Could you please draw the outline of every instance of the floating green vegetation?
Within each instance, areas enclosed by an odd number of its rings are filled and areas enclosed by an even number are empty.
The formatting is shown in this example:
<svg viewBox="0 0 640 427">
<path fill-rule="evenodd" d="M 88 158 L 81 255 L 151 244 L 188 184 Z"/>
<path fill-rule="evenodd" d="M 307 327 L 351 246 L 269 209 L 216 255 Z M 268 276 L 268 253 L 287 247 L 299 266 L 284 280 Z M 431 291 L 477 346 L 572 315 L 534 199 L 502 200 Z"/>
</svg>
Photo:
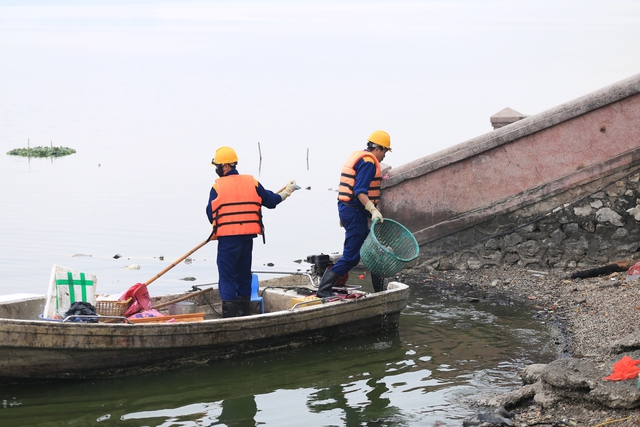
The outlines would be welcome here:
<svg viewBox="0 0 640 427">
<path fill-rule="evenodd" d="M 28 157 L 38 157 L 42 158 L 49 157 L 60 157 L 70 155 L 77 152 L 76 150 L 66 147 L 50 147 L 36 146 L 38 147 L 20 148 L 14 149 L 6 153 L 9 155 L 12 155 Z"/>
</svg>

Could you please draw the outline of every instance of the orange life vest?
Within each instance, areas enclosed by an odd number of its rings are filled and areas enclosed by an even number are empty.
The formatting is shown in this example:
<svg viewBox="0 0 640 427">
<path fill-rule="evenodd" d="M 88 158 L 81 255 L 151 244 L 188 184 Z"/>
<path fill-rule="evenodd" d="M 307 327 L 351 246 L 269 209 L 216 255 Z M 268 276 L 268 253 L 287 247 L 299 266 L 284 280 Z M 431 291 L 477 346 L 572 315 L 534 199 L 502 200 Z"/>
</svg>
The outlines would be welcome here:
<svg viewBox="0 0 640 427">
<path fill-rule="evenodd" d="M 353 152 L 347 159 L 343 166 L 340 179 L 338 200 L 345 202 L 350 202 L 355 198 L 354 193 L 354 187 L 356 179 L 356 175 L 355 166 L 359 160 L 365 157 L 372 159 L 372 160 L 376 167 L 375 175 L 368 188 L 368 197 L 376 206 L 380 199 L 380 194 L 381 172 L 380 165 L 376 157 L 370 152 L 365 150 Z"/>
<path fill-rule="evenodd" d="M 214 186 L 218 195 L 211 203 L 213 222 L 213 235 L 220 236 L 263 234 L 263 226 L 261 210 L 262 200 L 256 190 L 256 182 L 253 176 L 236 174 L 223 177 L 216 180 Z"/>
</svg>

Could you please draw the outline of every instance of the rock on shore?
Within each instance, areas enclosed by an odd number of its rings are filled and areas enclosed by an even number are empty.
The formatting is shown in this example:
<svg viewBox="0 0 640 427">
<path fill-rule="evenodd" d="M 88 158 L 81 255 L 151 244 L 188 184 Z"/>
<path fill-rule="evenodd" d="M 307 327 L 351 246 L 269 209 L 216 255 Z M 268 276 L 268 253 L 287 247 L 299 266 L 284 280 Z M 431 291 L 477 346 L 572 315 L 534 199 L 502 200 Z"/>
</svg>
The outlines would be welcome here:
<svg viewBox="0 0 640 427">
<path fill-rule="evenodd" d="M 514 426 L 583 426 L 612 425 L 623 427 L 640 425 L 640 392 L 637 378 L 623 381 L 606 381 L 602 379 L 611 374 L 613 364 L 626 355 L 634 359 L 640 359 L 640 280 L 628 280 L 626 272 L 618 272 L 593 278 L 569 279 L 573 271 L 492 268 L 470 271 L 429 271 L 405 270 L 408 281 L 420 281 L 426 286 L 458 288 L 462 297 L 484 300 L 498 295 L 533 306 L 539 315 L 545 317 L 557 339 L 558 359 L 546 365 L 531 365 L 522 372 L 523 387 L 504 395 L 485 397 L 477 401 L 478 406 L 489 411 L 503 406 L 510 412 Z"/>
</svg>

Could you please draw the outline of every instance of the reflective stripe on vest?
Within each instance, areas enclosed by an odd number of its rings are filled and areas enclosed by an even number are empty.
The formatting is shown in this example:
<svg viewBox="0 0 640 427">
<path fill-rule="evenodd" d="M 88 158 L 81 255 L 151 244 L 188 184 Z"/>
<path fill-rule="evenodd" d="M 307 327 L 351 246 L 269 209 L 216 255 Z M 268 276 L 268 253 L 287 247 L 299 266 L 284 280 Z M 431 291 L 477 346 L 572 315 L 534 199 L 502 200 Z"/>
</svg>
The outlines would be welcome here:
<svg viewBox="0 0 640 427">
<path fill-rule="evenodd" d="M 218 236 L 263 234 L 263 227 L 261 210 L 262 200 L 256 190 L 256 182 L 252 175 L 229 175 L 216 180 L 215 184 L 218 195 L 211 203 L 213 219 L 213 234 Z"/>
<path fill-rule="evenodd" d="M 368 197 L 376 206 L 380 199 L 381 170 L 380 165 L 376 157 L 371 152 L 365 151 L 356 151 L 351 154 L 343 166 L 340 179 L 338 200 L 345 202 L 350 202 L 355 198 L 354 193 L 354 187 L 356 179 L 356 175 L 355 166 L 359 160 L 365 157 L 368 157 L 372 159 L 375 165 L 376 169 L 375 175 L 370 184 L 368 190 Z"/>
</svg>

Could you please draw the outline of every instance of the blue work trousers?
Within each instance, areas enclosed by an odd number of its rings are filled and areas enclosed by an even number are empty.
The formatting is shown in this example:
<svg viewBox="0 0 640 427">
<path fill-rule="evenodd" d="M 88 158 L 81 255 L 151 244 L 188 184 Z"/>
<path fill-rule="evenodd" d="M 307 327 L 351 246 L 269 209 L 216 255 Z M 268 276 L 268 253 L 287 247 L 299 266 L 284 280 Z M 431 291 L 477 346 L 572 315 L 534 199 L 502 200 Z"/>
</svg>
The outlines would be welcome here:
<svg viewBox="0 0 640 427">
<path fill-rule="evenodd" d="M 218 287 L 221 299 L 223 300 L 236 301 L 238 296 L 250 297 L 251 293 L 252 269 L 252 259 L 253 235 L 240 235 L 238 236 L 222 236 L 218 237 L 217 262 L 219 277 Z"/>
<path fill-rule="evenodd" d="M 368 225 L 370 216 L 366 210 L 348 206 L 341 202 L 338 202 L 338 207 L 340 220 L 345 230 L 345 238 L 342 256 L 330 270 L 340 276 L 342 276 L 347 273 L 360 262 L 360 249 L 366 238 L 369 232 L 369 227 Z"/>
</svg>

